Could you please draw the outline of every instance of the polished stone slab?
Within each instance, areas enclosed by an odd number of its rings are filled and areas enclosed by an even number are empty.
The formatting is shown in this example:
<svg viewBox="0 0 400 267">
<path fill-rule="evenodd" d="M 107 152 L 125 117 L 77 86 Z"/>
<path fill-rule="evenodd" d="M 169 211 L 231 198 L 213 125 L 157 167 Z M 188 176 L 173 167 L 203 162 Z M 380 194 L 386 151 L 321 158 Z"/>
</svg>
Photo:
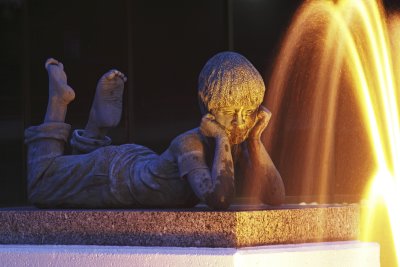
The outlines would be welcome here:
<svg viewBox="0 0 400 267">
<path fill-rule="evenodd" d="M 124 267 L 152 267 L 156 266 L 191 267 L 215 266 L 222 267 L 255 267 L 268 266 L 291 267 L 308 267 L 312 266 L 333 267 L 341 266 L 352 267 L 380 267 L 380 253 L 378 244 L 355 241 L 340 241 L 336 242 L 330 242 L 299 244 L 273 245 L 241 248 L 204 248 L 182 247 L 145 247 L 123 246 L 98 246 L 76 245 L 0 245 L 0 266 L 26 266 L 91 267 L 113 266 Z"/>
<path fill-rule="evenodd" d="M 206 208 L 198 208 L 187 210 L 82 210 L 61 210 L 37 209 L 32 207 L 0 209 L 0 244 L 33 244 L 88 245 L 143 246 L 184 247 L 230 247 L 234 248 L 275 244 L 290 244 L 329 241 L 337 241 L 356 240 L 358 236 L 359 215 L 360 211 L 357 204 L 349 205 L 283 205 L 279 209 L 266 206 L 233 206 L 229 211 L 212 211 Z"/>
</svg>

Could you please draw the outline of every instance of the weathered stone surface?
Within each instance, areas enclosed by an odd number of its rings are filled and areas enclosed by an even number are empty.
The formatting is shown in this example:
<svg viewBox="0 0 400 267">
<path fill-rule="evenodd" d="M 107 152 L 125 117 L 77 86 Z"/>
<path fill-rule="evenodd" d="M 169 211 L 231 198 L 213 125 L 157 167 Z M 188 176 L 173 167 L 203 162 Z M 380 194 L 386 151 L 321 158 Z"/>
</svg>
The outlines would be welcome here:
<svg viewBox="0 0 400 267">
<path fill-rule="evenodd" d="M 24 208 L 6 208 L 0 209 L 0 244 L 74 244 L 97 245 L 162 246 L 191 247 L 242 247 L 274 244 L 301 243 L 323 241 L 355 240 L 358 236 L 359 212 L 359 206 L 353 205 L 332 205 L 328 206 L 316 205 L 310 206 L 286 205 L 278 209 L 272 209 L 267 206 L 259 207 L 249 206 L 234 206 L 228 211 L 214 211 L 204 208 L 185 210 L 42 210 L 30 207 Z"/>
</svg>

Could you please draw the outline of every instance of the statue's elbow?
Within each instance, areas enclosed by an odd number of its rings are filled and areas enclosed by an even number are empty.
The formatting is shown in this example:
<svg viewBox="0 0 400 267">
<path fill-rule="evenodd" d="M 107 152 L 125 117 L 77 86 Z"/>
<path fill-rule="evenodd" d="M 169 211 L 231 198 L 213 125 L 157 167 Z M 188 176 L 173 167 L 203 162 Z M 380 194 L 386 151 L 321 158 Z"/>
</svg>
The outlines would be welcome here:
<svg viewBox="0 0 400 267">
<path fill-rule="evenodd" d="M 284 189 L 277 192 L 274 194 L 268 194 L 264 195 L 262 202 L 265 204 L 276 206 L 277 206 L 281 205 L 285 203 L 285 198 L 286 198 L 285 194 L 285 190 Z"/>
<path fill-rule="evenodd" d="M 206 202 L 209 207 L 215 210 L 223 210 L 228 209 L 231 204 L 232 203 L 234 194 L 232 192 L 228 193 L 224 192 L 218 192 L 218 191 L 208 195 L 206 198 Z"/>
<path fill-rule="evenodd" d="M 213 209 L 216 210 L 223 210 L 228 209 L 231 204 L 231 200 L 223 197 L 219 198 L 215 198 L 209 199 L 206 201 L 208 206 Z"/>
<path fill-rule="evenodd" d="M 271 199 L 270 204 L 271 205 L 276 206 L 281 205 L 285 203 L 285 195 L 283 194 L 276 196 Z"/>
<path fill-rule="evenodd" d="M 218 178 L 219 182 L 220 183 L 216 183 L 212 190 L 211 190 L 206 194 L 205 198 L 207 205 L 213 209 L 217 210 L 221 210 L 228 209 L 232 202 L 235 195 L 235 188 L 232 176 L 222 176 Z"/>
</svg>

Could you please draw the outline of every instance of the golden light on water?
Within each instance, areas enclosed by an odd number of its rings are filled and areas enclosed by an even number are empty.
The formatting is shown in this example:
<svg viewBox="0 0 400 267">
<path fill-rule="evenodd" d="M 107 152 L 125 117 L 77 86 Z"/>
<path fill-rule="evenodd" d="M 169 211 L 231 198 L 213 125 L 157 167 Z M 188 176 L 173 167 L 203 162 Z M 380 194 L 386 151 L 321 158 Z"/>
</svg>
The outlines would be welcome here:
<svg viewBox="0 0 400 267">
<path fill-rule="evenodd" d="M 399 186 L 400 174 L 399 170 L 400 136 L 398 100 L 398 91 L 396 87 L 394 76 L 394 67 L 392 63 L 397 58 L 392 58 L 391 49 L 386 21 L 383 15 L 383 11 L 375 1 L 348 1 L 340 2 L 346 10 L 351 10 L 353 16 L 361 16 L 359 25 L 364 33 L 360 39 L 350 38 L 346 41 L 349 47 L 350 55 L 349 68 L 353 73 L 356 91 L 370 139 L 378 169 L 375 175 L 371 175 L 371 183 L 365 194 L 366 203 L 363 210 L 364 214 L 361 221 L 362 239 L 368 241 L 377 241 L 381 244 L 382 266 L 397 266 L 400 253 L 400 217 L 398 203 L 400 203 L 400 190 Z M 391 235 L 384 235 L 380 233 L 382 228 L 391 233 Z M 349 35 L 353 36 L 354 29 L 348 28 Z M 395 248 L 389 248 L 393 243 Z M 391 250 L 396 255 L 390 255 Z M 367 74 L 373 76 L 367 78 Z"/>
<path fill-rule="evenodd" d="M 355 0 L 321 1 L 306 1 L 297 14 L 284 41 L 271 78 L 267 98 L 267 105 L 278 114 L 285 104 L 283 99 L 293 99 L 282 94 L 289 88 L 296 88 L 296 104 L 307 91 L 307 96 L 315 101 L 301 107 L 308 113 L 305 121 L 309 120 L 310 124 L 323 126 L 314 127 L 307 136 L 300 136 L 297 141 L 306 144 L 299 149 L 304 155 L 305 167 L 300 166 L 296 174 L 305 178 L 305 188 L 312 186 L 312 182 L 307 181 L 307 177 L 318 177 L 321 181 L 319 187 L 320 195 L 328 195 L 331 170 L 328 163 L 335 153 L 335 121 L 346 119 L 337 117 L 338 96 L 341 90 L 351 90 L 356 97 L 362 116 L 364 127 L 369 139 L 369 149 L 372 150 L 375 171 L 367 174 L 370 182 L 362 201 L 361 237 L 363 241 L 375 241 L 381 244 L 381 266 L 398 266 L 400 251 L 400 116 L 399 112 L 400 100 L 400 16 L 386 16 L 381 2 L 374 0 Z M 278 123 L 272 121 L 272 137 L 279 127 Z M 272 141 L 267 139 L 266 146 L 272 146 Z M 293 155 L 298 150 L 288 149 Z M 296 154 L 292 166 L 296 167 Z"/>
</svg>

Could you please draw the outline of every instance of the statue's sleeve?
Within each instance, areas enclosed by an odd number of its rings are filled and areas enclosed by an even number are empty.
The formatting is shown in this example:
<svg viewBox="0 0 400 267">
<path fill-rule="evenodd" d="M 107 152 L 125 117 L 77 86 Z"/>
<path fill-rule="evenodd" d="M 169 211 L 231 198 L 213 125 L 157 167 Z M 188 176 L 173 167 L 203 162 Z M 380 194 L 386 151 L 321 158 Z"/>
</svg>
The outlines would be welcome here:
<svg viewBox="0 0 400 267">
<path fill-rule="evenodd" d="M 89 153 L 101 147 L 104 147 L 110 145 L 112 141 L 108 136 L 106 136 L 102 139 L 97 139 L 84 137 L 83 132 L 84 134 L 84 130 L 78 129 L 74 130 L 70 143 L 74 154 L 78 154 Z"/>
<path fill-rule="evenodd" d="M 203 153 L 199 151 L 191 151 L 193 152 L 188 152 L 178 157 L 178 166 L 180 177 L 183 177 L 192 171 L 196 169 L 208 169 L 208 167 L 204 159 Z"/>
<path fill-rule="evenodd" d="M 192 171 L 196 169 L 209 169 L 206 163 L 205 157 L 205 153 L 204 144 L 198 136 L 193 134 L 188 134 L 190 135 L 183 136 L 177 140 L 177 160 L 179 173 L 180 177 L 183 177 Z"/>
</svg>

